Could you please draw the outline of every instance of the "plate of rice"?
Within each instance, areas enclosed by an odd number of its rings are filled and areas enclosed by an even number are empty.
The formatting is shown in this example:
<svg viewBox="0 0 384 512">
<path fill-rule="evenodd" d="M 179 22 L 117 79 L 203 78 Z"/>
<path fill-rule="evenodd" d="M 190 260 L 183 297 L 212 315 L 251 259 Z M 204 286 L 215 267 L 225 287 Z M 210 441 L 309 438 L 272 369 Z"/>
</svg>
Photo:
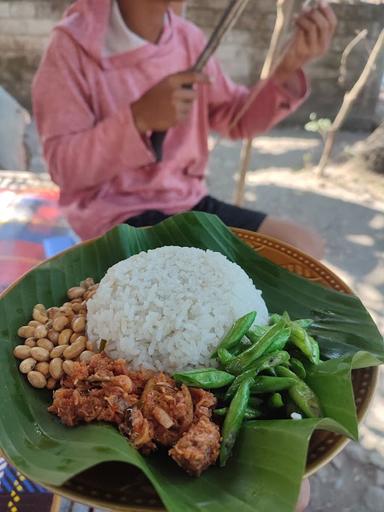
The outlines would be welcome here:
<svg viewBox="0 0 384 512">
<path fill-rule="evenodd" d="M 83 243 L 37 266 L 2 294 L 0 301 L 0 395 L 3 403 L 0 416 L 0 446 L 6 458 L 25 475 L 57 493 L 88 504 L 119 510 L 217 511 L 221 510 L 294 511 L 302 477 L 318 470 L 344 447 L 348 439 L 358 439 L 358 426 L 369 405 L 384 352 L 383 339 L 362 303 L 338 277 L 318 262 L 291 247 L 253 232 L 227 229 L 215 216 L 189 212 L 172 218 L 153 228 L 139 229 L 121 225 L 97 240 Z"/>
</svg>

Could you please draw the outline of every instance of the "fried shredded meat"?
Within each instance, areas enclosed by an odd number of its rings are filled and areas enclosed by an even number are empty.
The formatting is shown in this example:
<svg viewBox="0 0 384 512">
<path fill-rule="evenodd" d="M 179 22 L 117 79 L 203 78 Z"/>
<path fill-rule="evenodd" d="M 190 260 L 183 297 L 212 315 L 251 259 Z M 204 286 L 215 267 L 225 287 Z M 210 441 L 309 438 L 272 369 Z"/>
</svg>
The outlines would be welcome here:
<svg viewBox="0 0 384 512">
<path fill-rule="evenodd" d="M 193 419 L 193 405 L 191 395 L 189 389 L 184 385 L 179 388 L 173 379 L 163 373 L 159 373 L 149 379 L 145 387 L 140 400 L 140 407 L 144 416 L 153 424 L 154 434 L 154 439 L 162 445 L 167 446 L 173 446 L 187 429 L 191 426 Z"/>
<path fill-rule="evenodd" d="M 153 441 L 154 432 L 152 423 L 145 418 L 142 413 L 137 407 L 126 409 L 125 421 L 119 425 L 119 429 L 122 434 L 129 438 L 133 445 L 144 454 L 147 455 L 156 450 L 156 445 Z"/>
<path fill-rule="evenodd" d="M 90 363 L 80 362 L 75 363 L 71 375 L 66 375 L 62 380 L 62 386 L 54 393 L 53 402 L 48 410 L 59 416 L 62 422 L 68 426 L 74 426 L 82 422 L 103 421 L 114 423 L 118 425 L 124 421 L 126 410 L 138 402 L 139 396 L 131 374 L 127 369 L 126 364 L 123 360 L 112 361 L 104 354 L 97 354 L 91 359 Z"/>
<path fill-rule="evenodd" d="M 195 476 L 200 476 L 202 472 L 206 470 L 209 466 L 215 463 L 218 457 L 220 448 L 220 432 L 219 427 L 206 416 L 202 416 L 179 440 L 169 452 L 173 460 L 189 474 Z"/>
<path fill-rule="evenodd" d="M 204 416 L 211 418 L 213 409 L 216 405 L 217 401 L 215 396 L 211 393 L 207 391 L 200 388 L 190 388 L 190 392 L 194 408 L 194 414 L 195 418 L 200 418 Z"/>
<path fill-rule="evenodd" d="M 53 402 L 48 410 L 58 416 L 65 425 L 72 427 L 83 422 L 104 421 L 117 425 L 121 433 L 127 437 L 134 446 L 144 454 L 152 453 L 160 445 L 170 448 L 169 455 L 189 474 L 198 476 L 208 467 L 216 462 L 220 446 L 220 431 L 218 426 L 211 421 L 212 411 L 216 404 L 216 399 L 213 394 L 205 390 L 179 385 L 167 374 L 149 370 L 131 371 L 124 360 L 112 360 L 104 353 L 95 355 L 89 362 L 75 362 L 70 375 L 66 375 L 62 378 L 61 387 L 54 393 Z"/>
</svg>

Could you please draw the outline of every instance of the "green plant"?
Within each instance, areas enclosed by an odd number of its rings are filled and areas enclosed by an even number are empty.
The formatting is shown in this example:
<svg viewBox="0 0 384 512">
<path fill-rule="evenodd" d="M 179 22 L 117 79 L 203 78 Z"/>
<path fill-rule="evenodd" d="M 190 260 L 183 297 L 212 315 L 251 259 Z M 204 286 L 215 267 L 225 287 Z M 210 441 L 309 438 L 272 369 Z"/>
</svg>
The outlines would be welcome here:
<svg viewBox="0 0 384 512">
<path fill-rule="evenodd" d="M 316 113 L 312 112 L 309 117 L 309 121 L 305 125 L 305 130 L 309 132 L 319 133 L 321 136 L 324 142 L 327 134 L 330 128 L 332 123 L 329 118 L 318 118 Z"/>
</svg>

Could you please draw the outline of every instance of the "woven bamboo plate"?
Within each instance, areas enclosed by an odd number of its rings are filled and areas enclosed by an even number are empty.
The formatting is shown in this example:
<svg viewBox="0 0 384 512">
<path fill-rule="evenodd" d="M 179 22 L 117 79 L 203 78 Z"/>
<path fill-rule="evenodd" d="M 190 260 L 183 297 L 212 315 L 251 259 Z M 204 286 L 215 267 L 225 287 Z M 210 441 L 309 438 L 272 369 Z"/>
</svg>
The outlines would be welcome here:
<svg viewBox="0 0 384 512">
<path fill-rule="evenodd" d="M 60 488 L 50 488 L 54 493 L 64 496 L 72 500 L 96 507 L 111 509 L 116 512 L 158 512 L 164 509 L 154 489 L 144 475 L 136 469 L 125 464 L 117 463 L 106 463 L 91 469 L 79 475 Z M 344 293 L 351 294 L 352 292 L 345 283 L 321 263 L 290 246 L 267 236 L 245 230 L 234 228 L 234 233 L 256 251 L 274 263 L 307 279 Z M 346 438 L 330 432 L 316 431 L 312 437 L 309 449 L 307 461 L 306 476 L 313 474 L 330 461 L 343 449 L 348 442 Z M 352 377 L 358 418 L 361 423 L 367 411 L 375 390 L 378 374 L 378 368 L 366 368 L 353 371 Z"/>
</svg>

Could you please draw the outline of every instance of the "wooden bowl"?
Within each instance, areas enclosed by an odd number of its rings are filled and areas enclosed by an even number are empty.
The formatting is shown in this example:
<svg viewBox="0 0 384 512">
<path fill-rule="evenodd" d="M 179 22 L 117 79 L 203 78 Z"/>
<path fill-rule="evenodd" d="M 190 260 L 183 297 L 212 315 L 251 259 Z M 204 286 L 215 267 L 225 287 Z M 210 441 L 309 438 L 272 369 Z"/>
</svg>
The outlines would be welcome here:
<svg viewBox="0 0 384 512">
<path fill-rule="evenodd" d="M 53 492 L 78 502 L 82 502 L 95 507 L 106 508 L 118 512 L 136 512 L 140 511 L 157 512 L 164 510 L 163 506 L 152 486 L 143 474 L 134 468 L 122 463 L 107 463 L 93 468 L 75 477 L 64 486 L 59 488 L 50 488 Z M 274 263 L 305 278 L 341 292 L 351 294 L 352 292 L 344 282 L 322 264 L 298 250 L 288 245 L 267 236 L 245 230 L 234 228 L 234 233 L 256 251 Z M 312 437 L 309 448 L 307 461 L 306 476 L 313 474 L 330 461 L 343 449 L 348 442 L 346 438 L 330 432 L 316 431 Z M 373 396 L 378 376 L 378 368 L 366 368 L 353 371 L 352 375 L 356 406 L 359 421 L 363 420 Z"/>
</svg>

